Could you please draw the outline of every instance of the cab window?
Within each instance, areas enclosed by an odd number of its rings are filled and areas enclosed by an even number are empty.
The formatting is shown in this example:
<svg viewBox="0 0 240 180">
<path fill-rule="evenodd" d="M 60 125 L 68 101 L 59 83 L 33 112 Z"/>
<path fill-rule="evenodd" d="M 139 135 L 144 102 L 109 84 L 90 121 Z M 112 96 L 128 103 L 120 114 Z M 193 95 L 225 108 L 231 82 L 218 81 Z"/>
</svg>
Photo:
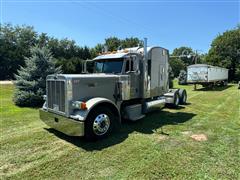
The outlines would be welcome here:
<svg viewBox="0 0 240 180">
<path fill-rule="evenodd" d="M 125 72 L 130 72 L 135 71 L 134 64 L 133 60 L 132 59 L 128 59 L 126 62 L 125 68 Z"/>
<path fill-rule="evenodd" d="M 120 58 L 118 59 L 104 59 L 96 61 L 95 62 L 95 73 L 121 73 L 122 70 L 123 60 L 124 59 Z"/>
</svg>

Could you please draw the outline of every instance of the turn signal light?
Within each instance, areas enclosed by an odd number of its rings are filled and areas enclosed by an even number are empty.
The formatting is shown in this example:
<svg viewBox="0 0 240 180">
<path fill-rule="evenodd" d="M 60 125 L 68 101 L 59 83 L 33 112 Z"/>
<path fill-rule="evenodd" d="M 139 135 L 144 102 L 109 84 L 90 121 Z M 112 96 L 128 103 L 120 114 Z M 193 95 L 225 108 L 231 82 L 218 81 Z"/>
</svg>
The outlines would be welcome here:
<svg viewBox="0 0 240 180">
<path fill-rule="evenodd" d="M 82 102 L 80 105 L 80 109 L 87 109 L 87 106 L 85 102 Z"/>
</svg>

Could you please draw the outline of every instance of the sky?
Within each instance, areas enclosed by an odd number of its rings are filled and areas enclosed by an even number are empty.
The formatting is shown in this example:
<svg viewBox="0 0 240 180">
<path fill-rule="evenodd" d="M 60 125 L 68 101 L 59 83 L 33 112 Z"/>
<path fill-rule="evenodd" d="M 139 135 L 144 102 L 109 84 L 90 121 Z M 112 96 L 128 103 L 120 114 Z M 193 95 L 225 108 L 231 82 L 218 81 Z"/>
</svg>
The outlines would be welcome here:
<svg viewBox="0 0 240 180">
<path fill-rule="evenodd" d="M 171 51 L 175 48 L 182 46 L 187 46 L 199 51 L 201 53 L 207 53 L 210 47 L 212 40 L 218 35 L 227 30 L 235 28 L 240 22 L 240 0 L 160 0 L 97 0 L 42 0 L 0 0 L 0 9 L 1 23 L 10 23 L 14 25 L 29 25 L 34 27 L 37 32 L 44 32 L 51 36 L 58 38 L 68 38 L 76 41 L 77 45 L 93 47 L 98 43 L 103 43 L 106 37 L 115 36 L 119 38 L 136 37 L 142 39 L 147 36 L 149 45 L 157 45 L 168 49 Z"/>
</svg>

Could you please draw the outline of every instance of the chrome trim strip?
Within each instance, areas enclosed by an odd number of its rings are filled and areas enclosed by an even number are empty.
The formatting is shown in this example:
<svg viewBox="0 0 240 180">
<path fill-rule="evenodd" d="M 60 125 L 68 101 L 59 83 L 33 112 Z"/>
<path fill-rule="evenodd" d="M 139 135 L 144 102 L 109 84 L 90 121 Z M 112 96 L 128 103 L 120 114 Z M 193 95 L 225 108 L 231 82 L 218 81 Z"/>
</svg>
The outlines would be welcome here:
<svg viewBox="0 0 240 180">
<path fill-rule="evenodd" d="M 70 116 L 70 109 L 71 105 L 70 104 L 72 101 L 72 93 L 73 95 L 72 88 L 72 78 L 66 78 L 65 89 L 65 95 L 66 99 L 65 100 L 65 104 L 66 110 L 65 110 L 67 118 L 68 117 Z"/>
</svg>

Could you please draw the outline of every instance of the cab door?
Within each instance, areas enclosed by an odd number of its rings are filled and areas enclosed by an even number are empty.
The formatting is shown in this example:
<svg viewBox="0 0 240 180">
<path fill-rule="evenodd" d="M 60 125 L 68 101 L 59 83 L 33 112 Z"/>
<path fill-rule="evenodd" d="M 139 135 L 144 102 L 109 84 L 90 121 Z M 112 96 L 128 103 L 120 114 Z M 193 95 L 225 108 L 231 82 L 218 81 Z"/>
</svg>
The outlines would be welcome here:
<svg viewBox="0 0 240 180">
<path fill-rule="evenodd" d="M 130 94 L 131 98 L 139 98 L 140 92 L 140 75 L 139 66 L 139 62 L 136 56 L 134 55 L 126 58 L 125 65 L 125 74 L 129 75 L 130 81 Z"/>
</svg>

